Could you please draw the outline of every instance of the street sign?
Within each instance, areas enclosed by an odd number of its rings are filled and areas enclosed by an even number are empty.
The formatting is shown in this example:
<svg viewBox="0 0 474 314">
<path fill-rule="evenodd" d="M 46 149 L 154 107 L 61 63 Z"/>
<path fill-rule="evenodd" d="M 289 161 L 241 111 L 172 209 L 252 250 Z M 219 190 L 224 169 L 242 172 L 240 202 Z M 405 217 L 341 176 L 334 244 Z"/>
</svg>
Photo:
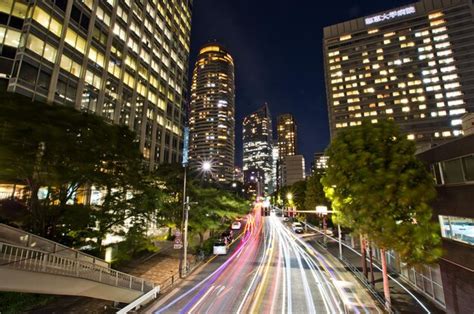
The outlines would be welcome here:
<svg viewBox="0 0 474 314">
<path fill-rule="evenodd" d="M 182 235 L 180 231 L 176 229 L 174 243 L 173 248 L 176 249 L 181 249 L 183 248 Z"/>
</svg>

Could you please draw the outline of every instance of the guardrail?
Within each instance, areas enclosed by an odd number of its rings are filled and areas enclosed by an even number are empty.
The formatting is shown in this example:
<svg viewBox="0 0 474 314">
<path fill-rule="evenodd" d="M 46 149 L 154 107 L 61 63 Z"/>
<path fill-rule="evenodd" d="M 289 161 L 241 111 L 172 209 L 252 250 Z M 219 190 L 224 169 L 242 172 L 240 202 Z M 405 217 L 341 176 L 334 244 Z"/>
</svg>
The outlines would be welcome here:
<svg viewBox="0 0 474 314">
<path fill-rule="evenodd" d="M 47 273 L 57 275 L 67 276 L 90 280 L 107 285 L 139 291 L 146 293 L 154 288 L 154 283 L 148 282 L 141 278 L 117 271 L 107 267 L 102 267 L 96 264 L 82 261 L 79 260 L 41 251 L 35 249 L 22 247 L 2 242 L 0 242 L 0 267 L 6 267 L 14 269 L 35 272 Z"/>
<path fill-rule="evenodd" d="M 160 291 L 160 286 L 157 286 L 145 294 L 141 296 L 123 308 L 116 312 L 118 314 L 124 314 L 128 313 L 132 311 L 137 311 L 144 303 L 148 303 L 151 300 L 156 298 Z"/>
<path fill-rule="evenodd" d="M 49 253 L 51 253 L 65 257 L 79 260 L 85 262 L 91 263 L 103 267 L 110 267 L 110 265 L 105 261 L 96 257 L 68 247 L 52 241 L 13 227 L 4 224 L 0 224 L 0 241 L 19 246 L 32 248 Z"/>
</svg>

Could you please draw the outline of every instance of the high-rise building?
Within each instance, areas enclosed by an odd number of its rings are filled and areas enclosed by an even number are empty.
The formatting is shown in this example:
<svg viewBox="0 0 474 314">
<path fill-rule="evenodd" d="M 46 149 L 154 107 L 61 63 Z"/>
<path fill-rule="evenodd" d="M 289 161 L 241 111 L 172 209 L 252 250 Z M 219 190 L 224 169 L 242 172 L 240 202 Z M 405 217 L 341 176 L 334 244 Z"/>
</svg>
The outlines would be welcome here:
<svg viewBox="0 0 474 314">
<path fill-rule="evenodd" d="M 194 69 L 192 78 L 189 123 L 190 133 L 189 159 L 191 168 L 198 169 L 204 160 L 212 163 L 212 175 L 217 181 L 229 183 L 233 180 L 235 143 L 235 101 L 234 68 L 233 58 L 220 44 L 212 43 L 201 48 Z"/>
<path fill-rule="evenodd" d="M 280 164 L 279 151 L 278 144 L 277 140 L 273 139 L 272 156 L 272 173 L 273 189 L 274 191 L 278 191 L 280 186 L 280 178 L 281 174 L 280 169 Z"/>
<path fill-rule="evenodd" d="M 285 156 L 283 160 L 281 170 L 282 168 L 282 186 L 289 186 L 299 181 L 305 180 L 305 161 L 303 155 L 288 155 L 290 156 Z"/>
<path fill-rule="evenodd" d="M 327 165 L 329 157 L 324 155 L 324 152 L 316 152 L 314 155 L 313 167 L 313 171 L 324 172 L 328 165 Z"/>
<path fill-rule="evenodd" d="M 462 135 L 461 116 L 466 113 L 474 111 L 474 61 L 474 8 L 471 0 L 423 0 L 416 3 L 334 25 L 324 28 L 324 49 L 325 71 L 331 135 L 344 128 L 361 124 L 362 119 L 369 119 L 374 123 L 381 119 L 392 119 L 398 123 L 409 139 L 416 140 L 419 145 L 426 143 L 431 144 Z"/>
<path fill-rule="evenodd" d="M 173 3 L 164 0 L 96 1 L 89 0 L 53 1 L 39 1 L 7 0 L 0 3 L 0 75 L 6 83 L 8 91 L 22 94 L 36 100 L 69 106 L 101 116 L 112 123 L 126 125 L 137 133 L 142 153 L 150 162 L 150 166 L 165 162 L 178 162 L 181 158 L 183 109 L 185 104 L 188 67 L 192 1 L 186 0 Z"/>
<path fill-rule="evenodd" d="M 272 123 L 271 116 L 267 103 L 264 106 L 255 112 L 245 117 L 243 121 L 243 170 L 254 169 L 262 169 L 264 173 L 264 189 L 266 193 L 271 194 L 273 191 L 272 168 L 273 157 L 272 146 L 273 139 L 272 130 Z"/>
<path fill-rule="evenodd" d="M 295 120 L 292 114 L 283 114 L 277 117 L 277 136 L 279 151 L 279 156 L 281 161 L 286 156 L 297 155 L 297 128 Z"/>
<path fill-rule="evenodd" d="M 256 197 L 263 196 L 264 192 L 264 179 L 265 175 L 263 170 L 259 168 L 251 168 L 244 171 L 244 187 L 245 193 L 249 196 Z"/>
</svg>

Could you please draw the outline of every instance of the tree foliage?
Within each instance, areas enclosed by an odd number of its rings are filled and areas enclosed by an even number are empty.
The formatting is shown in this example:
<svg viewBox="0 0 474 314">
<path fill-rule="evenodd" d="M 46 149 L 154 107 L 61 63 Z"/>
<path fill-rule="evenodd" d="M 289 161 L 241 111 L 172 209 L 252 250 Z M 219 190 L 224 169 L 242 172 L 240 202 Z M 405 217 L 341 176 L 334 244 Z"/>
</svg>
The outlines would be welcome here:
<svg viewBox="0 0 474 314">
<path fill-rule="evenodd" d="M 379 247 L 385 249 L 392 249 L 398 252 L 404 261 L 410 264 L 434 262 L 441 254 L 439 246 L 440 241 L 436 224 L 432 220 L 432 211 L 428 203 L 436 196 L 433 181 L 425 166 L 414 156 L 415 148 L 414 143 L 406 139 L 392 121 L 380 121 L 377 125 L 366 121 L 360 126 L 340 131 L 327 150 L 329 161 L 327 172 L 322 181 L 327 197 L 331 200 L 333 209 L 337 212 L 336 219 L 340 223 L 367 237 Z"/>
<path fill-rule="evenodd" d="M 329 200 L 326 197 L 323 186 L 321 182 L 322 174 L 318 172 L 314 172 L 312 175 L 307 178 L 306 185 L 304 204 L 306 210 L 315 210 L 316 205 L 324 205 L 329 206 L 330 204 Z"/>
<path fill-rule="evenodd" d="M 147 227 L 151 221 L 161 226 L 180 227 L 182 219 L 183 168 L 179 165 L 160 165 L 156 171 L 150 172 L 139 150 L 136 134 L 124 126 L 111 125 L 98 116 L 82 113 L 68 107 L 43 104 L 18 95 L 6 93 L 0 103 L 0 181 L 26 186 L 29 195 L 26 204 L 29 220 L 22 223 L 24 227 L 36 233 L 70 245 L 83 246 L 82 239 L 97 239 L 89 244 L 101 249 L 103 239 L 110 234 L 122 235 L 126 239 L 122 247 L 129 249 L 125 254 L 133 254 L 150 244 L 147 234 Z M 231 218 L 247 209 L 247 203 L 230 192 L 211 186 L 205 186 L 190 173 L 188 183 L 188 195 L 199 205 L 193 206 L 190 216 L 190 229 L 201 233 L 211 228 L 216 228 L 223 220 Z M 91 187 L 101 192 L 100 201 L 90 202 L 86 199 L 78 199 L 78 194 L 87 194 Z M 38 197 L 39 190 L 47 192 L 43 197 Z"/>
</svg>

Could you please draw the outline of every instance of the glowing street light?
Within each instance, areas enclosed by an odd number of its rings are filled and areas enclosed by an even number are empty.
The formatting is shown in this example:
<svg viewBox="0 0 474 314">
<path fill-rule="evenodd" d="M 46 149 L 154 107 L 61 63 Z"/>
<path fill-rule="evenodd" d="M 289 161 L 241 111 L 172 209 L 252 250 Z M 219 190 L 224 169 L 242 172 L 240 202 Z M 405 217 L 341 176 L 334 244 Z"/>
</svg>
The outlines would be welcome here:
<svg viewBox="0 0 474 314">
<path fill-rule="evenodd" d="M 291 193 L 287 193 L 287 195 L 286 196 L 289 201 L 291 201 L 293 198 L 293 194 Z"/>
<path fill-rule="evenodd" d="M 187 257 L 188 235 L 188 225 L 190 205 L 195 203 L 190 202 L 189 198 L 186 194 L 187 184 L 187 162 L 184 166 L 184 170 L 185 170 L 184 174 L 183 197 L 183 213 L 184 217 L 183 236 L 183 257 L 182 266 L 180 270 L 181 272 L 181 277 L 186 276 L 187 272 Z M 212 172 L 212 165 L 211 161 L 203 161 L 201 165 L 201 170 L 205 173 Z"/>
<path fill-rule="evenodd" d="M 208 172 L 211 171 L 212 167 L 212 163 L 209 161 L 203 161 L 201 168 L 204 172 Z"/>
</svg>

